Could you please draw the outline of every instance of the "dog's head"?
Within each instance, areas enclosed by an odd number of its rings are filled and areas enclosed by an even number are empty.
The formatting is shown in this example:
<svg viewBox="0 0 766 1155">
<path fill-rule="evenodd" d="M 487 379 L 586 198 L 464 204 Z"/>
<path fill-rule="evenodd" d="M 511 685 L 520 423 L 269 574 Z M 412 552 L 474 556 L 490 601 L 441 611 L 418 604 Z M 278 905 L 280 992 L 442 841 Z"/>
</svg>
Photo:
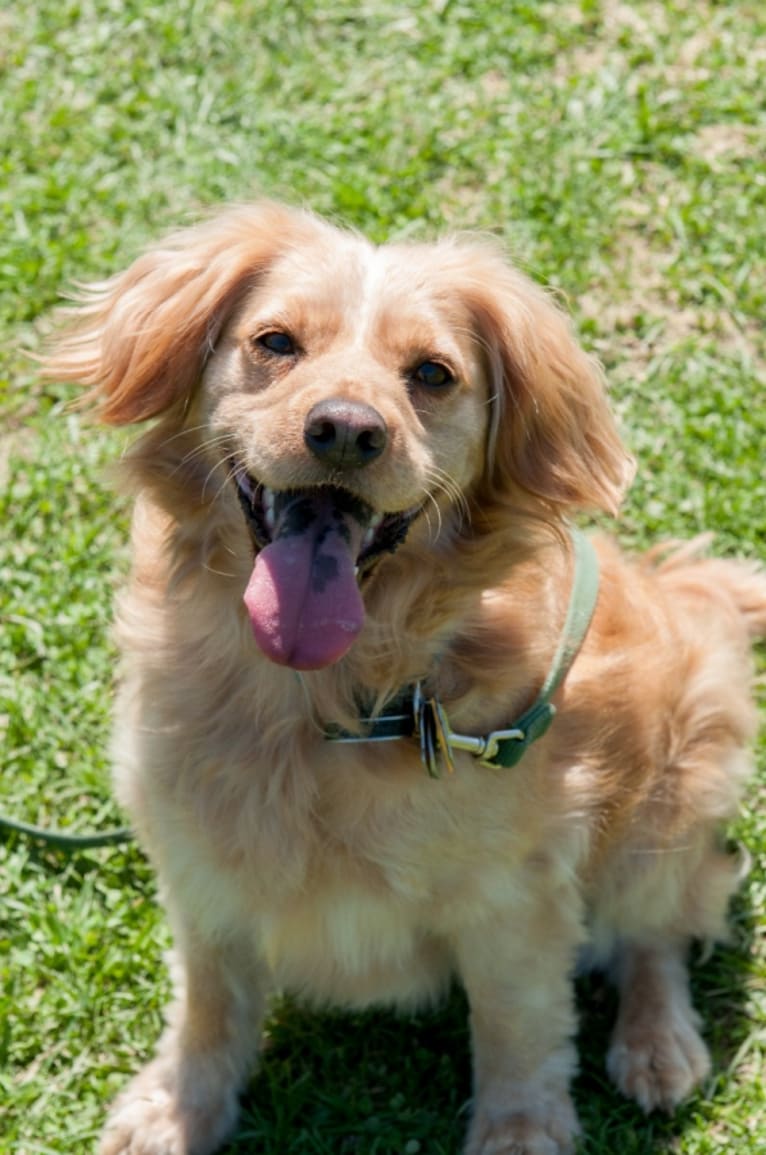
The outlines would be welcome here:
<svg viewBox="0 0 766 1155">
<path fill-rule="evenodd" d="M 364 622 L 362 591 L 367 575 L 429 517 L 442 536 L 471 533 L 471 509 L 525 506 L 554 522 L 576 508 L 615 510 L 628 474 L 628 461 L 614 429 L 599 372 L 574 341 L 566 320 L 545 294 L 482 242 L 447 240 L 431 245 L 376 246 L 302 212 L 267 203 L 227 211 L 215 220 L 174 235 L 121 275 L 91 290 L 83 305 L 81 323 L 50 361 L 50 372 L 91 386 L 106 423 L 126 424 L 158 417 L 172 430 L 194 431 L 211 467 L 228 475 L 225 500 L 238 503 L 255 551 L 255 565 L 243 597 L 258 644 L 272 660 L 306 670 L 328 665 L 348 650 Z"/>
</svg>

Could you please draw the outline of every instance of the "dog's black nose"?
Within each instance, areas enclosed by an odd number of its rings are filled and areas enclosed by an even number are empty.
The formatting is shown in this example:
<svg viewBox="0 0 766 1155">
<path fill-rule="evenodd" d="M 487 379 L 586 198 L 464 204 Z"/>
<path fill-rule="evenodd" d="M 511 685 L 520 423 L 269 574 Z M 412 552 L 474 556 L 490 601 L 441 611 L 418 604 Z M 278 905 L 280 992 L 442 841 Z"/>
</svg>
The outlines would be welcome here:
<svg viewBox="0 0 766 1155">
<path fill-rule="evenodd" d="M 387 443 L 387 428 L 384 419 L 376 409 L 368 405 L 339 398 L 330 398 L 321 401 L 312 407 L 306 418 L 304 428 L 304 441 L 309 450 L 324 463 L 339 469 L 351 469 L 365 466 L 381 455 Z"/>
</svg>

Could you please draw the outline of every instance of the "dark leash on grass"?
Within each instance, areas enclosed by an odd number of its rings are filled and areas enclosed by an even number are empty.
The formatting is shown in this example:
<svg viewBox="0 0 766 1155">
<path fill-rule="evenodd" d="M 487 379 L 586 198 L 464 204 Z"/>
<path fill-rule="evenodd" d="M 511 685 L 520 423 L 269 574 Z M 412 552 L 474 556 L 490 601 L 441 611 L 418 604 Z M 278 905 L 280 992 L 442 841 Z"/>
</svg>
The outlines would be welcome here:
<svg viewBox="0 0 766 1155">
<path fill-rule="evenodd" d="M 0 830 L 20 834 L 55 848 L 74 851 L 128 843 L 134 839 L 134 833 L 127 827 L 117 828 L 101 832 L 92 832 L 80 834 L 48 829 L 7 817 L 0 813 Z"/>
</svg>

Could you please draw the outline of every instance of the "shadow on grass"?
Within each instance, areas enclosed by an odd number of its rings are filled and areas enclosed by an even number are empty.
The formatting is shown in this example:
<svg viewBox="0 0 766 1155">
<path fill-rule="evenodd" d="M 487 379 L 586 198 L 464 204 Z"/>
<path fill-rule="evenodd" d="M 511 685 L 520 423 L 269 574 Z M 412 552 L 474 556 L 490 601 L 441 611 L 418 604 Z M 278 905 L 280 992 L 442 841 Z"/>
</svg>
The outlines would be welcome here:
<svg viewBox="0 0 766 1155">
<path fill-rule="evenodd" d="M 439 1011 L 406 1018 L 383 1012 L 356 1015 L 311 1013 L 285 1000 L 273 1015 L 264 1061 L 244 1100 L 240 1128 L 225 1155 L 393 1155 L 453 1155 L 460 1151 L 468 1116 L 470 1092 L 470 1062 L 466 999 L 457 991 Z M 708 1126 L 706 1106 L 726 1084 L 729 1069 L 752 1028 L 745 1013 L 749 917 L 742 898 L 735 913 L 738 943 L 692 969 L 695 1004 L 702 1013 L 704 1032 L 713 1054 L 714 1073 L 701 1094 L 670 1116 L 646 1116 L 612 1087 L 605 1072 L 605 1059 L 616 1008 L 615 991 L 598 975 L 578 982 L 580 1072 L 573 1089 L 585 1136 L 578 1151 L 585 1155 L 658 1155 L 678 1150 L 678 1138 L 689 1129 Z"/>
<path fill-rule="evenodd" d="M 319 1155 L 414 1155 L 418 1152 L 446 1155 L 459 1150 L 467 1116 L 467 1104 L 470 1094 L 470 1063 L 465 999 L 457 991 L 438 1012 L 409 1017 L 383 1012 L 357 1014 L 311 1013 L 285 1000 L 272 1017 L 263 1064 L 246 1097 L 239 1132 L 227 1152 L 238 1155 L 257 1151 L 259 1155 Z"/>
</svg>

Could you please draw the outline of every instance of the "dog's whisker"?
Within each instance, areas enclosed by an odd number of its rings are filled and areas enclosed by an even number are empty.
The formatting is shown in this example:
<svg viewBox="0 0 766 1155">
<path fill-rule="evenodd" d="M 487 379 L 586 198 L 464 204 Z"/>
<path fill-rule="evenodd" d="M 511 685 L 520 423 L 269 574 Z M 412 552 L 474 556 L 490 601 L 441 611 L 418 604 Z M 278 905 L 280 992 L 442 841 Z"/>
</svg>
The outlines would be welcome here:
<svg viewBox="0 0 766 1155">
<path fill-rule="evenodd" d="M 234 578 L 238 575 L 234 572 L 230 572 L 218 569 L 212 566 L 208 563 L 204 561 L 202 568 L 207 572 L 216 576 L 227 578 Z"/>
<path fill-rule="evenodd" d="M 466 497 L 458 483 L 445 471 L 433 465 L 428 472 L 428 479 L 433 488 L 446 496 L 455 514 L 458 531 L 462 530 L 465 523 L 470 520 L 470 512 Z M 439 532 L 441 532 L 443 521 L 442 512 L 433 494 L 429 492 L 429 498 L 438 510 L 439 522 Z"/>
<path fill-rule="evenodd" d="M 162 440 L 161 444 L 163 448 L 169 446 L 177 440 L 187 437 L 196 433 L 209 432 L 207 425 L 201 423 L 193 426 L 185 425 L 180 429 L 173 433 L 168 435 Z"/>
<path fill-rule="evenodd" d="M 462 488 L 456 480 L 446 471 L 437 466 L 432 466 L 429 471 L 429 476 L 439 480 L 447 492 L 457 504 L 467 504 L 463 492 Z"/>
<path fill-rule="evenodd" d="M 429 532 L 432 542 L 435 543 L 441 533 L 443 525 L 442 513 L 434 495 L 429 492 L 428 496 L 428 500 L 432 505 L 436 515 L 437 525 L 435 534 L 432 529 L 430 517 L 427 509 L 423 512 L 429 528 Z"/>
<path fill-rule="evenodd" d="M 230 439 L 228 435 L 222 433 L 208 438 L 188 451 L 181 459 L 176 468 L 176 472 L 196 459 L 195 458 L 203 456 L 222 445 L 227 444 Z"/>
<path fill-rule="evenodd" d="M 212 477 L 218 472 L 220 463 L 216 462 L 211 466 L 203 481 L 201 488 L 202 499 L 207 501 L 208 493 L 208 485 Z M 212 504 L 215 504 L 229 481 L 229 476 L 226 475 L 216 491 L 212 499 Z"/>
<path fill-rule="evenodd" d="M 236 477 L 236 468 L 230 462 L 224 472 L 224 476 L 210 503 L 214 506 L 221 498 Z M 203 485 L 203 496 L 206 492 L 208 483 L 220 463 L 218 463 L 209 472 Z"/>
</svg>

